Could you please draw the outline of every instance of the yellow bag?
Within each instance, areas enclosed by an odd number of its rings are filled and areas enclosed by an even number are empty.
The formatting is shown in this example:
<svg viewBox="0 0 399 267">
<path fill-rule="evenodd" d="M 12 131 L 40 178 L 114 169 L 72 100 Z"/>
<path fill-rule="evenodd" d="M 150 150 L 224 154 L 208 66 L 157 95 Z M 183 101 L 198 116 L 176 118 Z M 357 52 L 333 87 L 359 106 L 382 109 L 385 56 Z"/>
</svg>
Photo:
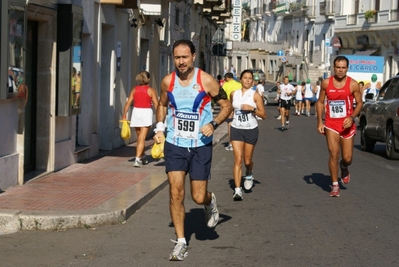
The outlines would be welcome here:
<svg viewBox="0 0 399 267">
<path fill-rule="evenodd" d="M 128 141 L 130 138 L 131 133 L 129 124 L 130 122 L 131 121 L 124 120 L 120 120 L 121 123 L 122 121 L 121 136 L 125 141 Z"/>
<path fill-rule="evenodd" d="M 162 143 L 154 143 L 154 144 L 151 150 L 151 156 L 155 159 L 163 158 L 164 156 L 164 145 L 165 139 L 163 138 L 161 142 Z"/>
</svg>

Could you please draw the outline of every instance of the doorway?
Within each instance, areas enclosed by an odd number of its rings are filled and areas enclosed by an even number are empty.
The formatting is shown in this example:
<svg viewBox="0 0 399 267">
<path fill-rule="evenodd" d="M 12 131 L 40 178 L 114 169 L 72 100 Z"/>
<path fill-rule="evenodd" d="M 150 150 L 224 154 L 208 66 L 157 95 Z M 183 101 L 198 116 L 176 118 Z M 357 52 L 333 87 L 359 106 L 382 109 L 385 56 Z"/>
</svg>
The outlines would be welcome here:
<svg viewBox="0 0 399 267">
<path fill-rule="evenodd" d="M 24 145 L 24 183 L 38 175 L 34 172 L 36 168 L 35 154 L 36 150 L 36 122 L 37 100 L 37 75 L 36 71 L 37 67 L 38 31 L 38 22 L 36 21 L 28 20 L 27 24 L 26 57 L 26 62 L 25 77 L 29 92 L 27 102 L 25 108 L 25 122 Z"/>
</svg>

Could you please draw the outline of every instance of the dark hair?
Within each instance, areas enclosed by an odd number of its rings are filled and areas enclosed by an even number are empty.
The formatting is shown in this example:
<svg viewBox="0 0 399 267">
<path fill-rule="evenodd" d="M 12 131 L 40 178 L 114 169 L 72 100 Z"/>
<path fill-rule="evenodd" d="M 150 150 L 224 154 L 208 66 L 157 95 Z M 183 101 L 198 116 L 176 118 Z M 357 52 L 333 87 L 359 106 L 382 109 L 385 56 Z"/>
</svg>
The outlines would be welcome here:
<svg viewBox="0 0 399 267">
<path fill-rule="evenodd" d="M 362 81 L 360 81 L 359 84 L 362 84 L 364 87 L 364 82 Z"/>
<path fill-rule="evenodd" d="M 302 82 L 301 85 L 306 85 L 306 82 Z"/>
<path fill-rule="evenodd" d="M 343 56 L 337 56 L 334 60 L 334 65 L 335 67 L 335 63 L 338 61 L 346 61 L 348 67 L 349 65 L 349 61 L 347 57 Z"/>
<path fill-rule="evenodd" d="M 316 85 L 320 85 L 320 81 L 318 80 L 316 83 Z"/>
<path fill-rule="evenodd" d="M 222 77 L 219 73 L 219 75 L 217 75 L 217 79 L 220 80 L 222 79 Z"/>
<path fill-rule="evenodd" d="M 252 76 L 253 79 L 253 72 L 251 70 L 247 69 L 248 70 L 245 70 L 241 73 L 240 78 L 241 80 L 242 78 L 242 76 L 246 73 L 250 73 Z"/>
<path fill-rule="evenodd" d="M 196 50 L 194 45 L 192 41 L 188 40 L 180 40 L 176 41 L 173 45 L 173 49 L 172 50 L 173 52 L 175 48 L 180 45 L 185 45 L 189 47 L 190 49 L 191 54 L 195 54 L 196 52 Z"/>
<path fill-rule="evenodd" d="M 227 72 L 224 76 L 226 78 L 234 78 L 234 76 L 231 72 Z"/>
</svg>

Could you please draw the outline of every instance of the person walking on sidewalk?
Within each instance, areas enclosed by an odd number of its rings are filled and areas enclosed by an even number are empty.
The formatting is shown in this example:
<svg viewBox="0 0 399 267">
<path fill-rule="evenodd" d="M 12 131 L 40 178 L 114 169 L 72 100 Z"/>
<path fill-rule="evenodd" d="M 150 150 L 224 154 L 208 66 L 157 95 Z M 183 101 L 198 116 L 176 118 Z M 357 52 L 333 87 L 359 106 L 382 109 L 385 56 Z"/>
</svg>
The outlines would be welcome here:
<svg viewBox="0 0 399 267">
<path fill-rule="evenodd" d="M 215 194 L 207 190 L 211 167 L 212 157 L 212 137 L 215 130 L 228 116 L 231 112 L 231 104 L 228 100 L 225 92 L 211 75 L 193 66 L 196 56 L 195 45 L 190 40 L 178 40 L 173 45 L 173 58 L 176 70 L 163 78 L 161 84 L 161 94 L 156 116 L 157 120 L 154 139 L 159 144 L 164 138 L 165 129 L 167 130 L 164 148 L 165 164 L 170 190 L 170 212 L 177 239 L 176 241 L 172 240 L 176 244 L 169 258 L 172 261 L 181 261 L 188 255 L 184 229 L 185 209 L 184 205 L 185 189 L 185 179 L 187 172 L 190 176 L 191 196 L 195 203 L 205 206 L 205 218 L 207 226 L 211 228 L 217 225 L 219 218 Z M 213 118 L 211 104 L 212 99 L 221 107 L 220 112 Z M 165 117 L 167 126 L 164 125 Z"/>
<path fill-rule="evenodd" d="M 126 121 L 126 115 L 133 101 L 133 109 L 131 117 L 130 127 L 134 127 L 137 137 L 136 158 L 128 161 L 134 161 L 134 167 L 141 167 L 148 163 L 144 150 L 145 150 L 145 140 L 149 130 L 152 124 L 153 116 L 153 108 L 157 109 L 158 103 L 158 97 L 156 92 L 153 88 L 149 86 L 150 78 L 150 74 L 146 71 L 141 71 L 136 77 L 136 81 L 139 85 L 132 88 L 123 110 L 123 114 L 122 119 Z"/>
<path fill-rule="evenodd" d="M 280 86 L 280 90 L 279 90 L 281 102 L 281 106 L 280 111 L 282 127 L 281 126 L 281 131 L 287 130 L 289 127 L 289 119 L 290 113 L 289 115 L 290 110 L 291 100 L 293 93 L 295 89 L 293 85 L 289 83 L 288 77 L 286 76 L 285 75 L 282 86 L 281 84 Z"/>
<path fill-rule="evenodd" d="M 226 82 L 224 83 L 222 87 L 225 91 L 229 100 L 231 100 L 231 94 L 235 91 L 239 89 L 241 89 L 241 83 L 235 80 L 234 77 L 233 73 L 229 72 L 227 73 L 226 73 L 224 77 Z M 230 141 L 230 129 L 231 123 L 233 119 L 233 112 L 231 112 L 229 116 L 225 121 L 227 124 L 229 145 L 225 148 L 228 152 L 233 150 L 233 148 Z"/>
<path fill-rule="evenodd" d="M 354 136 L 356 133 L 355 119 L 358 115 L 363 105 L 361 99 L 362 98 L 358 83 L 347 75 L 349 64 L 349 60 L 344 56 L 337 56 L 334 60 L 333 66 L 334 72 L 334 76 L 328 78 L 322 81 L 319 98 L 316 104 L 317 112 L 317 130 L 319 134 L 325 134 L 329 153 L 329 159 L 328 164 L 332 182 L 332 189 L 330 193 L 330 197 L 340 197 L 340 191 L 338 177 L 338 169 L 340 166 L 341 172 L 341 179 L 344 184 L 348 184 L 350 180 L 350 175 L 348 167 L 352 162 L 354 142 Z M 325 97 L 327 97 L 327 101 L 325 109 L 325 125 L 322 121 Z M 353 110 L 353 98 L 355 98 L 357 105 Z M 339 160 L 341 153 L 342 159 Z"/>
<path fill-rule="evenodd" d="M 244 189 L 249 190 L 252 188 L 254 179 L 252 174 L 253 164 L 252 158 L 254 149 L 258 139 L 259 132 L 257 118 L 266 119 L 266 114 L 261 95 L 252 89 L 253 79 L 253 73 L 249 70 L 244 70 L 240 77 L 242 88 L 233 92 L 231 100 L 234 110 L 233 120 L 231 126 L 231 135 L 230 140 L 233 146 L 234 156 L 233 176 L 234 178 L 235 190 L 233 196 L 233 200 L 243 200 L 241 183 L 242 175 L 242 163 L 244 162 L 246 169 L 246 173 L 244 179 Z"/>
</svg>

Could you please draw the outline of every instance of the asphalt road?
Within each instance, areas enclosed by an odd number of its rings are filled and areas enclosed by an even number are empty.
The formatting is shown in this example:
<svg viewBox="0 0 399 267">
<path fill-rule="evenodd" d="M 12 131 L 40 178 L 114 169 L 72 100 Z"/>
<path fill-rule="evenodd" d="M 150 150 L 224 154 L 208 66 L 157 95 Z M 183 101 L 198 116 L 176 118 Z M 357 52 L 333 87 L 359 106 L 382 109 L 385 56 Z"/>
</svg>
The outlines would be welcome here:
<svg viewBox="0 0 399 267">
<path fill-rule="evenodd" d="M 245 192 L 243 201 L 234 202 L 232 198 L 233 190 L 232 172 L 233 152 L 224 150 L 224 141 L 215 147 L 212 176 L 209 187 L 216 194 L 221 220 L 215 229 L 205 228 L 203 208 L 194 204 L 190 197 L 187 183 L 186 214 L 186 237 L 189 243 L 189 255 L 182 263 L 169 262 L 168 257 L 173 248 L 173 243 L 168 240 L 175 238 L 169 214 L 168 203 L 168 187 L 160 192 L 127 221 L 121 224 L 90 229 L 80 229 L 57 232 L 23 232 L 0 237 L 0 266 L 100 266 L 296 266 L 399 266 L 399 208 L 398 197 L 399 161 L 391 161 L 385 158 L 383 145 L 377 145 L 374 154 L 360 151 L 359 134 L 356 138 L 353 164 L 350 168 L 352 178 L 350 184 L 341 187 L 341 197 L 329 198 L 330 180 L 327 164 L 328 155 L 325 138 L 316 132 L 316 117 L 290 117 L 290 130 L 282 132 L 278 129 L 280 122 L 276 120 L 277 110 L 275 106 L 267 106 L 267 120 L 260 121 L 260 136 L 254 155 L 254 169 L 255 185 L 251 192 Z"/>
</svg>

